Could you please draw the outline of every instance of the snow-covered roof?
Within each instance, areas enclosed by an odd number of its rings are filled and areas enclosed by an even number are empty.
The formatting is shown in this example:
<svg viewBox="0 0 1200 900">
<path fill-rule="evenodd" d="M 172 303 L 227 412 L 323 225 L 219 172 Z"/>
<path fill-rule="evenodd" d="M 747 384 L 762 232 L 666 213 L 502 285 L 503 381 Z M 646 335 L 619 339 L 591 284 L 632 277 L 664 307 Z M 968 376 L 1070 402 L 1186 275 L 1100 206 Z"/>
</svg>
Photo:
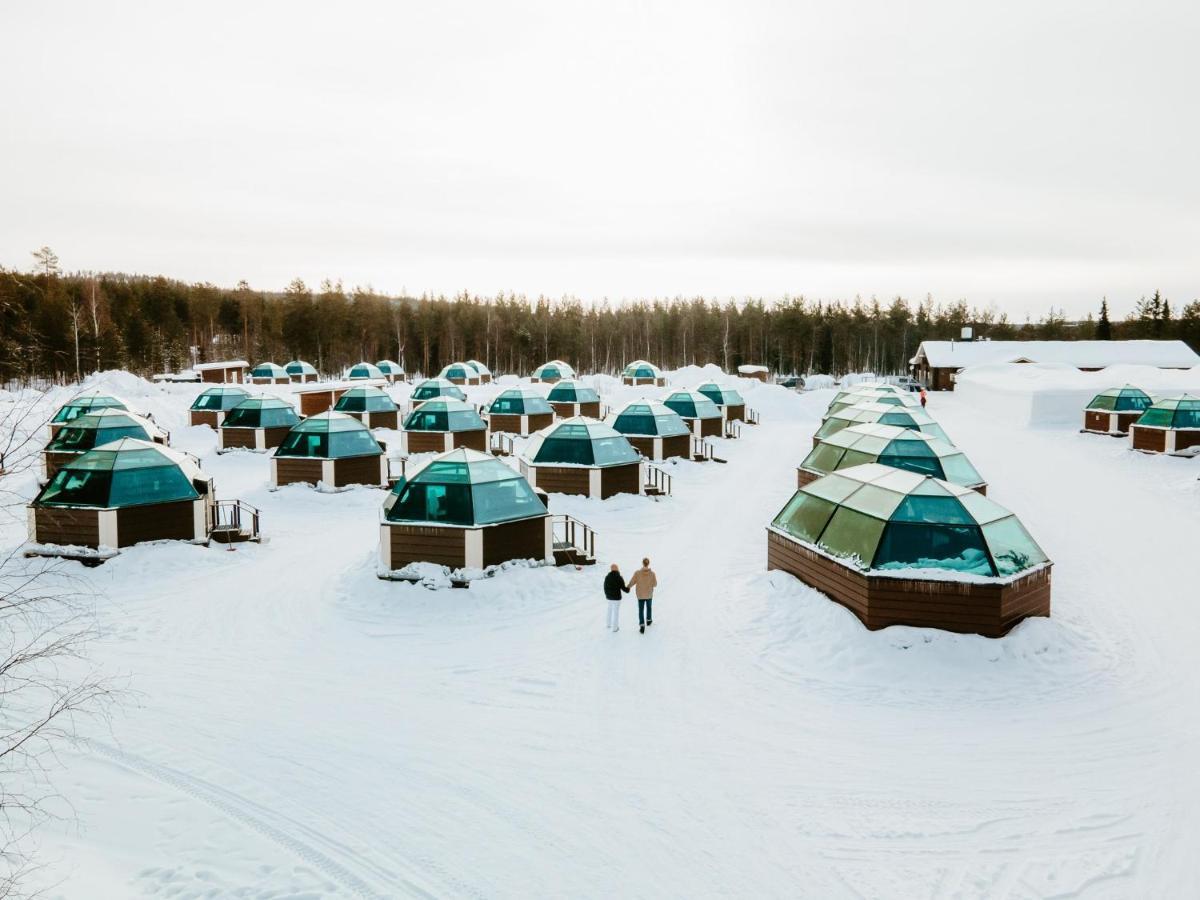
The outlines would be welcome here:
<svg viewBox="0 0 1200 900">
<path fill-rule="evenodd" d="M 244 360 L 229 360 L 223 361 L 195 364 L 192 368 L 196 371 L 221 370 L 233 368 L 250 368 L 249 363 Z"/>
<path fill-rule="evenodd" d="M 1021 362 L 1065 364 L 1082 368 L 1098 368 L 1121 364 L 1179 368 L 1189 368 L 1200 363 L 1200 357 L 1181 340 L 1072 341 L 982 341 L 923 341 L 910 362 L 918 365 L 924 357 L 931 368 L 962 368 L 968 366 Z"/>
<path fill-rule="evenodd" d="M 766 373 L 769 371 L 768 367 L 760 365 L 745 364 L 738 366 L 738 372 L 743 374 Z"/>
</svg>

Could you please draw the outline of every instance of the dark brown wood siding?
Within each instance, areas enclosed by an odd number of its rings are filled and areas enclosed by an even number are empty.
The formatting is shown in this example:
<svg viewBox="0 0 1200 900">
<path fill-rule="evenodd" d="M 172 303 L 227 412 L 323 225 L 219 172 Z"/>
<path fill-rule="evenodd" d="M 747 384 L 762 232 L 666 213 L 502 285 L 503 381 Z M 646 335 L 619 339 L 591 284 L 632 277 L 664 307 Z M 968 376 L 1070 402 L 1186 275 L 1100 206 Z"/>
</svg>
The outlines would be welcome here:
<svg viewBox="0 0 1200 900">
<path fill-rule="evenodd" d="M 625 493 L 639 494 L 641 489 L 640 478 L 640 463 L 632 463 L 625 465 L 608 467 L 601 469 L 601 500 L 618 494 Z"/>
<path fill-rule="evenodd" d="M 263 429 L 265 440 L 265 449 L 271 449 L 280 446 L 291 430 L 289 426 L 280 426 L 278 427 L 271 427 Z"/>
<path fill-rule="evenodd" d="M 599 418 L 600 414 L 600 400 L 595 401 L 585 402 L 577 404 L 579 409 L 578 415 L 595 418 Z"/>
<path fill-rule="evenodd" d="M 801 488 L 808 484 L 809 484 L 821 477 L 819 474 L 807 471 L 801 468 L 798 468 L 797 473 L 797 487 Z"/>
<path fill-rule="evenodd" d="M 39 543 L 81 546 L 95 548 L 99 546 L 99 511 L 94 509 L 83 509 L 60 507 L 39 507 L 34 510 L 35 535 L 34 540 Z"/>
<path fill-rule="evenodd" d="M 254 449 L 256 445 L 256 429 L 222 426 L 221 430 L 222 444 L 224 448 L 247 448 Z"/>
<path fill-rule="evenodd" d="M 532 434 L 553 424 L 554 420 L 554 413 L 540 413 L 527 416 L 528 424 L 526 434 Z"/>
<path fill-rule="evenodd" d="M 395 524 L 388 526 L 390 533 L 391 567 L 394 571 L 414 562 L 428 562 L 460 569 L 465 564 L 465 530 L 460 528 Z"/>
<path fill-rule="evenodd" d="M 394 410 L 387 411 L 373 412 L 370 415 L 370 426 L 372 429 L 377 428 L 383 428 L 396 429 L 399 427 L 398 418 L 398 412 Z"/>
<path fill-rule="evenodd" d="M 644 436 L 626 435 L 627 441 L 647 459 L 656 459 L 654 452 L 654 438 Z"/>
<path fill-rule="evenodd" d="M 120 547 L 127 547 L 140 542 L 169 539 L 190 540 L 195 537 L 195 525 L 192 501 L 175 502 L 123 508 L 117 510 L 118 543 Z"/>
<path fill-rule="evenodd" d="M 301 415 L 308 417 L 333 409 L 338 399 L 345 393 L 348 388 L 339 388 L 335 389 L 327 389 L 299 392 L 299 407 Z"/>
<path fill-rule="evenodd" d="M 690 455 L 691 449 L 691 435 L 677 435 L 669 437 L 663 439 L 663 458 L 680 457 L 686 458 Z"/>
<path fill-rule="evenodd" d="M 549 493 L 558 493 L 588 495 L 589 491 L 589 477 L 590 469 L 581 467 L 570 467 L 538 466 L 534 469 L 537 487 Z"/>
<path fill-rule="evenodd" d="M 355 457 L 339 459 L 334 461 L 334 487 L 340 487 L 351 485 L 371 485 L 376 486 L 383 483 L 381 472 L 380 456 L 371 456 Z"/>
<path fill-rule="evenodd" d="M 453 432 L 453 449 L 464 447 L 482 452 L 488 452 L 487 439 L 487 431 L 482 430 Z"/>
<path fill-rule="evenodd" d="M 1166 451 L 1166 433 L 1165 429 L 1135 425 L 1131 427 L 1132 441 L 1133 448 L 1137 450 L 1162 453 Z"/>
<path fill-rule="evenodd" d="M 1175 451 L 1177 452 L 1200 445 L 1200 431 L 1186 430 L 1179 430 L 1175 432 Z"/>
<path fill-rule="evenodd" d="M 217 369 L 206 369 L 201 371 L 201 381 L 204 383 L 243 383 L 243 378 L 244 370 L 239 367 L 231 367 L 227 369 L 215 368 Z"/>
<path fill-rule="evenodd" d="M 724 407 L 725 411 L 725 417 L 728 421 L 741 420 L 745 420 L 745 404 L 730 404 Z"/>
<path fill-rule="evenodd" d="M 488 420 L 490 428 L 493 433 L 502 432 L 513 434 L 521 434 L 521 416 L 509 414 L 490 414 Z"/>
<path fill-rule="evenodd" d="M 844 566 L 774 532 L 768 532 L 768 568 L 787 571 L 852 611 L 871 630 L 902 624 L 996 637 L 1002 636 L 1023 618 L 1033 615 L 1046 616 L 1050 614 L 1051 575 L 1049 567 L 1006 584 L 984 584 L 950 581 L 944 582 L 891 578 L 865 574 Z"/>
<path fill-rule="evenodd" d="M 717 436 L 718 437 L 722 435 L 723 427 L 722 429 L 723 420 L 719 418 L 715 418 L 701 419 L 697 420 L 699 423 L 699 437 Z"/>
<path fill-rule="evenodd" d="M 483 542 L 483 563 L 485 567 L 502 563 L 510 560 L 533 559 L 540 560 L 545 558 L 545 516 L 489 526 L 482 528 Z"/>
<path fill-rule="evenodd" d="M 218 416 L 217 411 L 211 410 L 190 410 L 189 421 L 191 426 L 199 426 L 206 425 L 216 429 L 218 426 Z"/>
<path fill-rule="evenodd" d="M 445 432 L 418 431 L 407 431 L 407 447 L 409 453 L 444 452 L 445 448 Z"/>
<path fill-rule="evenodd" d="M 1118 429 L 1120 434 L 1127 434 L 1131 425 L 1140 418 L 1142 412 L 1124 412 L 1118 414 Z"/>
<path fill-rule="evenodd" d="M 1085 410 L 1084 419 L 1084 430 L 1093 432 L 1109 434 L 1109 413 L 1089 410 Z"/>
<path fill-rule="evenodd" d="M 320 459 L 286 457 L 276 457 L 274 461 L 277 485 L 283 485 L 297 483 L 316 485 L 322 478 L 323 467 Z"/>
</svg>

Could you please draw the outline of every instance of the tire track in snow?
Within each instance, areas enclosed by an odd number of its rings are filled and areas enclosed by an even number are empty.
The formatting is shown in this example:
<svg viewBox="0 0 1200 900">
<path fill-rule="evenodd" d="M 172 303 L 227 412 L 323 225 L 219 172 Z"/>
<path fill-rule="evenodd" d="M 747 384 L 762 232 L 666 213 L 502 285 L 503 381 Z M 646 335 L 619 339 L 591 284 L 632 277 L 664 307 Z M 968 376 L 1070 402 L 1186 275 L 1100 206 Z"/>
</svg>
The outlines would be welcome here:
<svg viewBox="0 0 1200 900">
<path fill-rule="evenodd" d="M 148 777 L 203 802 L 289 851 L 353 896 L 375 900 L 396 895 L 396 889 L 408 896 L 431 898 L 435 895 L 406 879 L 394 888 L 382 892 L 366 878 L 352 870 L 345 862 L 301 839 L 294 834 L 294 829 L 311 832 L 310 840 L 335 843 L 285 816 L 244 798 L 220 786 L 140 756 L 90 739 L 86 745 L 128 771 Z"/>
</svg>

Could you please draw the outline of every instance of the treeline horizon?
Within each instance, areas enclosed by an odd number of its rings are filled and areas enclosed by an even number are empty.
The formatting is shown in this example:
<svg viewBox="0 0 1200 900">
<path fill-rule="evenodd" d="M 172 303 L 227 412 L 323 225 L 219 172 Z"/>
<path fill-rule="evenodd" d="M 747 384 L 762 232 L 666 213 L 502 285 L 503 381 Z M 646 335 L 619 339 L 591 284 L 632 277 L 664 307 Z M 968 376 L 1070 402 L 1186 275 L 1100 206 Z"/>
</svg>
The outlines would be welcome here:
<svg viewBox="0 0 1200 900">
<path fill-rule="evenodd" d="M 547 359 L 562 358 L 583 372 L 617 372 L 629 361 L 642 357 L 665 368 L 714 363 L 729 371 L 742 364 L 761 364 L 780 374 L 903 373 L 921 340 L 958 339 L 964 326 L 972 326 L 978 339 L 1181 339 L 1200 352 L 1200 301 L 1187 302 L 1177 313 L 1157 292 L 1140 300 L 1127 318 L 1111 322 L 1104 298 L 1083 322 L 1072 322 L 1053 308 L 1037 322 L 1014 323 L 996 309 L 924 300 L 811 300 L 799 295 L 776 301 L 693 298 L 594 303 L 518 295 L 391 296 L 326 280 L 313 289 L 297 278 L 283 292 L 257 291 L 243 281 L 231 289 L 149 275 L 60 273 L 54 252 L 44 248 L 34 254 L 39 269 L 32 273 L 0 268 L 0 384 L 72 380 L 98 370 L 123 369 L 142 375 L 179 371 L 196 363 L 243 357 L 251 364 L 305 359 L 329 375 L 360 361 L 396 360 L 409 372 L 434 374 L 449 362 L 479 358 L 497 373 L 526 375 Z"/>
</svg>

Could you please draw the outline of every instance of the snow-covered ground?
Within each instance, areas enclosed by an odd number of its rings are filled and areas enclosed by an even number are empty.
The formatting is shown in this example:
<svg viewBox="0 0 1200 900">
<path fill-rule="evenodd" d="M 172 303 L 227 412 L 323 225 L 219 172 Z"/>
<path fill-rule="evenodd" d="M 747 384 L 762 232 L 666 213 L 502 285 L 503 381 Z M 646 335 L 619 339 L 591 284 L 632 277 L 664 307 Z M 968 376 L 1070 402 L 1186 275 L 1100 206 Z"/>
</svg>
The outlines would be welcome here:
<svg viewBox="0 0 1200 900">
<path fill-rule="evenodd" d="M 142 545 L 83 575 L 103 593 L 96 610 L 105 635 L 90 648 L 95 661 L 133 691 L 107 730 L 96 727 L 89 747 L 64 751 L 54 784 L 74 804 L 73 818 L 39 833 L 50 897 L 819 897 L 1193 897 L 1200 875 L 1194 844 L 1200 829 L 1200 663 L 1193 562 L 1200 520 L 1195 461 L 1133 454 L 1121 440 L 1075 433 L 1078 426 L 1019 428 L 952 394 L 930 394 L 930 410 L 988 479 L 990 496 L 1017 512 L 1054 561 L 1053 618 L 1026 621 L 1001 641 L 899 627 L 868 633 L 850 613 L 785 574 L 765 572 L 765 525 L 792 494 L 797 466 L 832 392 L 797 393 L 737 380 L 764 423 L 720 447 L 729 464 L 676 464 L 671 499 L 551 497 L 553 509 L 572 513 L 598 530 L 601 565 L 588 569 L 513 569 L 462 592 L 383 582 L 374 577 L 380 490 L 323 494 L 299 485 L 268 492 L 265 456 L 216 453 L 212 432 L 183 425 L 194 386 L 142 387 L 130 380 L 112 387 L 171 429 L 175 445 L 199 454 L 222 495 L 261 506 L 267 542 L 226 551 L 179 544 Z M 635 602 L 625 602 L 620 633 L 606 632 L 600 582 L 609 560 L 629 571 L 648 554 L 661 579 L 653 629 L 638 634 Z M 603 382 L 608 404 L 647 393 Z M 672 383 L 692 387 L 711 372 L 675 372 Z M 6 547 L 23 537 L 14 524 L 2 533 Z M 469 390 L 482 403 L 501 385 Z"/>
</svg>

